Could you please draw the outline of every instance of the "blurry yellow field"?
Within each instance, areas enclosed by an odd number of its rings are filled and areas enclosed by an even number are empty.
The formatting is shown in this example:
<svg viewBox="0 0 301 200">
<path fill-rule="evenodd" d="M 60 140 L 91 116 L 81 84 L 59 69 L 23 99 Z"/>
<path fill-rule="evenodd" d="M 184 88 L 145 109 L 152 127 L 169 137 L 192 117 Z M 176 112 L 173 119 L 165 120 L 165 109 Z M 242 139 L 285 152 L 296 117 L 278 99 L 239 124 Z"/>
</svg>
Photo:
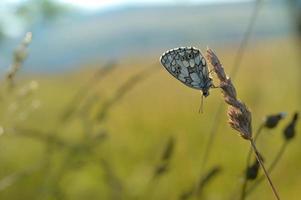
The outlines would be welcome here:
<svg viewBox="0 0 301 200">
<path fill-rule="evenodd" d="M 19 114 L 12 114 L 10 118 L 2 114 L 3 127 L 9 127 L 0 137 L 0 179 L 37 165 L 21 178 L 7 183 L 0 182 L 0 199 L 28 199 L 35 195 L 39 199 L 118 199 L 118 194 L 124 199 L 177 199 L 181 193 L 187 190 L 200 177 L 203 152 L 212 126 L 217 126 L 218 130 L 205 171 L 218 164 L 223 170 L 206 188 L 204 195 L 209 199 L 233 199 L 238 196 L 247 154 L 249 147 L 247 142 L 242 139 L 228 126 L 224 106 L 220 122 L 213 119 L 219 103 L 223 103 L 218 89 L 212 89 L 209 97 L 205 99 L 203 115 L 198 113 L 201 95 L 199 91 L 186 87 L 169 75 L 158 62 L 159 53 L 157 57 L 149 58 L 145 61 L 132 59 L 117 62 L 117 67 L 101 80 L 96 82 L 82 102 L 77 106 L 79 111 L 69 120 L 59 126 L 62 113 L 76 92 L 91 77 L 96 70 L 81 71 L 71 74 L 47 76 L 38 79 L 39 89 L 29 99 L 37 99 L 42 103 L 39 108 L 30 112 L 25 119 L 19 120 Z M 286 41 L 272 41 L 250 44 L 234 82 L 236 86 L 239 98 L 246 102 L 253 114 L 253 126 L 255 130 L 265 115 L 284 111 L 289 115 L 275 131 L 265 131 L 257 146 L 263 152 L 267 166 L 282 142 L 282 129 L 289 121 L 293 112 L 301 109 L 300 82 L 300 60 L 298 60 L 297 49 L 293 40 Z M 298 199 L 301 176 L 299 172 L 301 167 L 299 156 L 301 152 L 299 135 L 291 143 L 283 158 L 271 176 L 282 198 L 291 200 Z M 38 140 L 20 136 L 23 132 L 17 132 L 18 128 L 39 131 L 44 134 L 55 134 L 59 138 L 69 144 L 78 145 L 71 153 L 61 146 L 53 148 L 53 152 L 48 152 L 46 144 Z M 175 149 L 168 172 L 156 182 L 150 182 L 155 168 L 158 164 L 166 143 L 171 136 L 175 138 Z M 112 104 L 104 120 L 100 121 L 97 117 L 103 105 L 116 95 L 116 91 L 130 79 L 146 69 L 149 73 L 132 86 Z M 216 48 L 217 54 L 229 73 L 234 60 L 236 48 Z M 107 138 L 90 152 L 83 150 L 79 144 L 85 144 L 88 138 L 104 130 L 107 132 Z M 252 194 L 250 199 L 274 199 L 266 182 Z M 117 186 L 100 165 L 100 160 L 107 162 L 114 177 L 120 181 L 122 187 Z M 19 87 L 28 82 L 29 78 L 19 80 Z M 38 167 L 43 162 L 50 157 L 46 166 Z M 1 106 L 1 113 L 7 112 L 7 107 Z M 10 102 L 23 100 L 11 98 Z M 90 106 L 84 107 L 88 101 Z M 299 122 L 298 132 L 301 127 Z"/>
</svg>

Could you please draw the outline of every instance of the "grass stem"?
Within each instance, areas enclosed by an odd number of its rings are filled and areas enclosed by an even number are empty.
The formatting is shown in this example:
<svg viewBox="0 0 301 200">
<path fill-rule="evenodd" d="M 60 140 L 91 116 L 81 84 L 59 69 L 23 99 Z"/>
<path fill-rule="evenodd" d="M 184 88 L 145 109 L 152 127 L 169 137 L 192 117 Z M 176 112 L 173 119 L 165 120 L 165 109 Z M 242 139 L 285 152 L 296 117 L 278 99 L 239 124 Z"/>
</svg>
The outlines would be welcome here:
<svg viewBox="0 0 301 200">
<path fill-rule="evenodd" d="M 273 161 L 272 160 L 272 164 L 269 167 L 267 171 L 268 171 L 269 175 L 270 174 L 278 163 L 280 159 L 285 151 L 287 147 L 288 142 L 284 142 L 280 148 L 280 149 L 276 155 Z M 257 188 L 264 179 L 265 178 L 263 174 L 262 176 L 261 176 L 257 179 L 256 180 L 246 191 L 246 196 L 248 195 Z"/>
<path fill-rule="evenodd" d="M 241 198 L 239 199 L 244 200 L 246 196 L 246 194 L 247 185 L 248 180 L 245 174 L 244 178 L 241 191 Z M 262 131 L 264 126 L 264 123 L 261 123 L 261 124 L 258 128 L 254 136 L 254 143 L 255 143 Z M 250 167 L 251 159 L 252 151 L 252 147 L 250 147 L 247 158 L 246 167 L 245 172 L 247 172 L 249 165 Z"/>
<path fill-rule="evenodd" d="M 275 199 L 280 200 L 280 198 L 276 189 L 268 173 L 268 172 L 265 167 L 262 161 L 259 153 L 256 147 L 255 143 L 253 139 L 250 139 L 251 146 L 255 154 L 258 161 L 264 172 L 264 174 L 267 179 L 272 190 L 275 197 Z"/>
</svg>

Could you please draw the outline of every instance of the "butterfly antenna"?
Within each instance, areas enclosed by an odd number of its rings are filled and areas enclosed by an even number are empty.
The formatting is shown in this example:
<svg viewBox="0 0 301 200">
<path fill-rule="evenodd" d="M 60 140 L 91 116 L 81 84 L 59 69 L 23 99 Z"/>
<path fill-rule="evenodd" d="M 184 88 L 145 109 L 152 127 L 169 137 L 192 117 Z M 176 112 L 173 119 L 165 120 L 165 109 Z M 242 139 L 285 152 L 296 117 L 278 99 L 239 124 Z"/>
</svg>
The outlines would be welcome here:
<svg viewBox="0 0 301 200">
<path fill-rule="evenodd" d="M 204 95 L 202 94 L 200 107 L 199 108 L 199 113 L 203 113 L 203 103 Z"/>
</svg>

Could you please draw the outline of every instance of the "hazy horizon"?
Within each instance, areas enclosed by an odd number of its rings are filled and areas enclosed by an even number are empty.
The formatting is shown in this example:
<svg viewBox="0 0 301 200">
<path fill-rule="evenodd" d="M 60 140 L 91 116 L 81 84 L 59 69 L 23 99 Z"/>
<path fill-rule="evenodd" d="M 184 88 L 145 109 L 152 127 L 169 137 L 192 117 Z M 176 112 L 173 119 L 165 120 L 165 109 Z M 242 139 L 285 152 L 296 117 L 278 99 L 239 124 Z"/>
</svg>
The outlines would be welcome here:
<svg viewBox="0 0 301 200">
<path fill-rule="evenodd" d="M 120 59 L 136 55 L 145 56 L 159 55 L 161 51 L 178 46 L 196 46 L 202 48 L 203 45 L 217 46 L 232 45 L 239 42 L 246 28 L 255 4 L 251 3 L 236 3 L 232 4 L 185 6 L 158 6 L 138 7 L 132 6 L 103 13 L 102 11 L 94 12 L 87 15 L 80 12 L 66 13 L 55 19 L 49 23 L 44 23 L 39 19 L 30 26 L 26 27 L 16 25 L 17 31 L 11 30 L 14 34 L 18 34 L 13 37 L 7 38 L 1 43 L 0 58 L 1 71 L 6 69 L 11 60 L 11 54 L 20 41 L 26 31 L 33 31 L 33 41 L 30 47 L 30 55 L 25 64 L 25 69 L 32 71 L 59 71 L 63 69 L 75 68 L 90 62 L 103 62 L 113 59 Z M 276 4 L 266 2 L 265 8 L 260 13 L 261 21 L 258 21 L 253 34 L 254 42 L 264 39 L 279 38 L 285 38 L 291 31 L 288 21 L 287 11 L 282 7 Z M 224 24 L 225 19 L 234 23 Z"/>
</svg>

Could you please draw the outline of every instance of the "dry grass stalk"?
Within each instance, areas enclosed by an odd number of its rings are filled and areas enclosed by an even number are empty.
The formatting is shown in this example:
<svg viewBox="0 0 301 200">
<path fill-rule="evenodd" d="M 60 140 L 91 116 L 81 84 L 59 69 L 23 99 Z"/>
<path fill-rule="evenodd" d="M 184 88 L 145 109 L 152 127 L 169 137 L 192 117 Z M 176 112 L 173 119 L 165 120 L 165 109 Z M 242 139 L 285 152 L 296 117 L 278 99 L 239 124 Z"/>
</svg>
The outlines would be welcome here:
<svg viewBox="0 0 301 200">
<path fill-rule="evenodd" d="M 196 192 L 195 190 L 197 196 L 201 196 L 202 193 L 205 187 L 206 186 L 207 186 L 210 181 L 212 181 L 213 178 L 221 172 L 221 167 L 219 166 L 214 166 L 214 167 L 207 172 L 207 173 L 202 176 L 198 183 L 198 187 L 196 188 Z"/>
<path fill-rule="evenodd" d="M 172 137 L 170 137 L 166 144 L 163 152 L 162 153 L 160 162 L 158 166 L 156 166 L 154 174 L 154 178 L 157 178 L 168 172 L 170 163 L 171 162 L 171 158 L 174 152 L 175 144 L 175 139 Z"/>
<path fill-rule="evenodd" d="M 26 59 L 28 55 L 28 53 L 27 49 L 32 40 L 32 34 L 31 32 L 27 32 L 25 36 L 19 47 L 17 47 L 13 55 L 13 61 L 6 76 L 6 77 L 12 87 L 14 79 L 14 78 L 21 67 L 23 63 Z"/>
<path fill-rule="evenodd" d="M 186 191 L 180 194 L 179 199 L 180 200 L 186 200 L 192 198 L 193 196 L 194 195 L 196 199 L 202 198 L 202 195 L 205 188 L 221 171 L 221 167 L 219 166 L 214 166 L 201 176 L 198 181 L 197 184 L 194 185 Z"/>
<path fill-rule="evenodd" d="M 229 105 L 227 113 L 229 119 L 228 123 L 233 129 L 237 130 L 240 136 L 245 139 L 249 141 L 259 163 L 262 168 L 275 196 L 275 198 L 279 200 L 280 198 L 277 192 L 261 159 L 261 157 L 257 149 L 252 136 L 252 118 L 251 113 L 245 104 L 239 100 L 237 98 L 236 90 L 230 78 L 226 74 L 223 67 L 218 58 L 215 54 L 211 49 L 207 49 L 206 56 L 209 62 L 213 67 L 213 69 L 217 76 L 220 82 L 220 87 L 222 91 L 225 102 Z"/>
<path fill-rule="evenodd" d="M 287 113 L 282 112 L 275 114 L 271 114 L 265 117 L 264 120 L 259 126 L 253 137 L 254 142 L 256 143 L 264 128 L 268 129 L 272 129 L 276 128 L 280 121 L 285 118 L 286 114 Z M 252 148 L 250 148 L 248 154 L 247 159 L 246 170 L 246 174 L 245 174 L 242 186 L 241 195 L 241 199 L 244 199 L 246 196 L 247 183 L 248 181 L 256 179 L 258 171 L 259 171 L 259 162 L 257 168 L 257 164 L 255 164 L 251 165 L 251 162 Z M 253 175 L 257 174 L 254 177 L 250 176 L 250 171 Z M 264 175 L 261 177 L 263 181 L 264 177 L 265 179 Z M 252 170 L 252 169 L 254 169 L 254 173 Z M 269 168 L 268 171 L 269 172 L 270 172 Z"/>
<path fill-rule="evenodd" d="M 88 79 L 86 83 L 80 87 L 76 93 L 72 98 L 64 110 L 61 117 L 61 123 L 65 123 L 68 120 L 76 113 L 78 105 L 83 103 L 91 91 L 92 91 L 92 93 L 96 86 L 97 88 L 99 82 L 113 71 L 116 67 L 116 63 L 112 61 L 103 66 L 94 73 L 92 77 Z"/>
<path fill-rule="evenodd" d="M 241 66 L 241 63 L 244 58 L 247 48 L 248 45 L 252 34 L 260 11 L 263 4 L 263 0 L 256 0 L 253 10 L 248 23 L 247 28 L 243 36 L 236 54 L 234 60 L 233 66 L 231 69 L 230 74 L 233 80 L 235 78 Z M 214 119 L 212 124 L 211 125 L 209 133 L 209 138 L 207 142 L 202 160 L 202 171 L 205 166 L 205 165 L 210 157 L 209 155 L 211 152 L 216 133 L 218 129 L 221 119 L 221 115 L 223 108 L 223 104 L 219 103 L 219 104 L 213 118 Z"/>
<path fill-rule="evenodd" d="M 99 110 L 97 115 L 96 118 L 98 121 L 99 122 L 103 121 L 107 116 L 112 107 L 117 103 L 130 91 L 141 82 L 143 81 L 156 71 L 155 69 L 160 69 L 158 68 L 148 67 L 143 70 L 132 76 L 116 90 L 115 94 L 109 99 L 104 102 L 102 106 Z"/>
<path fill-rule="evenodd" d="M 239 100 L 237 98 L 236 90 L 231 80 L 226 74 L 224 71 L 223 67 L 220 63 L 217 56 L 214 53 L 211 49 L 207 49 L 207 58 L 211 64 L 214 68 L 213 70 L 214 70 L 217 76 L 220 81 L 220 87 L 222 90 L 225 102 L 229 105 L 227 115 L 228 113 L 229 120 L 228 124 L 229 123 L 232 128 L 238 131 L 241 137 L 248 140 L 252 140 L 252 133 L 251 122 L 252 116 L 251 118 L 251 113 L 245 104 Z"/>
<path fill-rule="evenodd" d="M 296 124 L 298 119 L 299 113 L 297 112 L 295 112 L 292 119 L 283 131 L 284 141 L 282 145 L 280 146 L 279 150 L 268 169 L 268 172 L 271 173 L 278 163 L 283 155 L 290 141 L 295 137 L 296 131 Z M 264 179 L 264 176 L 260 176 L 246 192 L 246 195 L 250 194 L 250 193 L 256 189 Z"/>
</svg>

